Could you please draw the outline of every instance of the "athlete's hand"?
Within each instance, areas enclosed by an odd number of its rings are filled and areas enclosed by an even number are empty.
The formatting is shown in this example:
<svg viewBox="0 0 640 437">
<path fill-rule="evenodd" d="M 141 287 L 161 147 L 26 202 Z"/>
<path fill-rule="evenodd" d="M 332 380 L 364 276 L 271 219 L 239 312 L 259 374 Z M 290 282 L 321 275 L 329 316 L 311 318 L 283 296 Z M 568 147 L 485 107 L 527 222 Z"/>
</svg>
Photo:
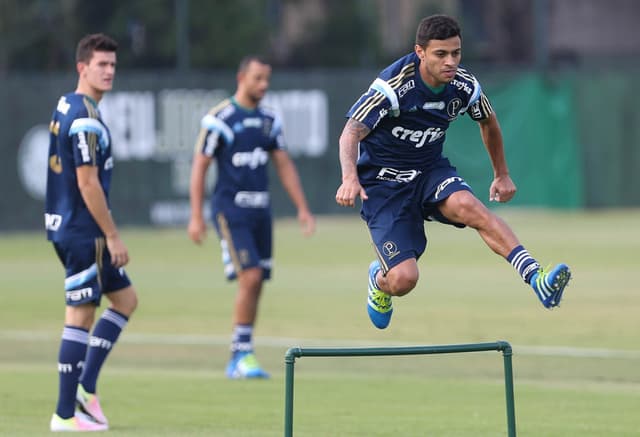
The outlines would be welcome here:
<svg viewBox="0 0 640 437">
<path fill-rule="evenodd" d="M 112 265 L 117 268 L 123 267 L 129 262 L 129 258 L 128 251 L 126 247 L 120 238 L 118 233 L 115 233 L 105 237 L 107 248 L 109 252 L 111 259 Z"/>
<path fill-rule="evenodd" d="M 336 201 L 339 205 L 344 206 L 348 206 L 353 207 L 355 203 L 355 199 L 358 195 L 363 201 L 369 199 L 364 189 L 361 185 L 356 177 L 354 178 L 350 178 L 344 179 L 342 183 L 338 188 L 336 195 Z"/>
<path fill-rule="evenodd" d="M 503 203 L 510 201 L 514 196 L 516 192 L 516 187 L 508 174 L 503 176 L 497 176 L 493 181 L 490 187 L 490 191 L 489 200 L 498 202 Z"/>
<path fill-rule="evenodd" d="M 315 223 L 315 217 L 307 210 L 303 210 L 298 212 L 298 220 L 302 228 L 303 236 L 307 237 L 311 236 L 315 231 L 316 224 Z"/>
<path fill-rule="evenodd" d="M 191 240 L 198 245 L 201 244 L 206 237 L 206 225 L 202 217 L 194 217 L 192 216 L 188 224 L 188 229 L 187 227 L 188 234 Z"/>
</svg>

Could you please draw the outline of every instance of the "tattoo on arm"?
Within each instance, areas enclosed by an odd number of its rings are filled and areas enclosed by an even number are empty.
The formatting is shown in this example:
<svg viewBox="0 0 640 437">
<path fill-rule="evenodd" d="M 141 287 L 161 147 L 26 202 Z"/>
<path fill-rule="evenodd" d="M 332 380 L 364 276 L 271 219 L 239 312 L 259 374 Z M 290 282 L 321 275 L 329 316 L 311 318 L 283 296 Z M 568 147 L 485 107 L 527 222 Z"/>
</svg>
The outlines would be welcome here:
<svg viewBox="0 0 640 437">
<path fill-rule="evenodd" d="M 342 169 L 343 179 L 348 178 L 356 178 L 356 164 L 358 156 L 358 145 L 361 140 L 367 136 L 370 130 L 366 125 L 351 118 L 348 119 L 339 140 L 339 157 Z"/>
<path fill-rule="evenodd" d="M 358 142 L 367 136 L 371 130 L 367 125 L 351 118 L 350 117 L 346 124 L 345 128 L 345 132 L 347 132 L 351 135 L 356 138 Z"/>
</svg>

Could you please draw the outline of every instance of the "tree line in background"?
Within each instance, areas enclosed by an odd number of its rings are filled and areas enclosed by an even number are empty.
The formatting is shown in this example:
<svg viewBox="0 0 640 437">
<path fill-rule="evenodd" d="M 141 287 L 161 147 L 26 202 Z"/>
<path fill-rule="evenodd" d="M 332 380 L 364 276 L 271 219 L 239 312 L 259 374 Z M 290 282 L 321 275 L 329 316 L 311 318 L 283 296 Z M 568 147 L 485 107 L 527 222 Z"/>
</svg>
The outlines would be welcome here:
<svg viewBox="0 0 640 437">
<path fill-rule="evenodd" d="M 18 71 L 65 71 L 73 64 L 75 44 L 86 33 L 103 32 L 114 37 L 120 44 L 119 63 L 125 69 L 165 69 L 196 70 L 235 68 L 245 53 L 266 55 L 274 65 L 290 68 L 357 67 L 382 67 L 410 50 L 419 18 L 435 13 L 446 13 L 457 16 L 463 27 L 465 59 L 509 63 L 532 63 L 534 43 L 532 33 L 535 7 L 541 0 L 372 0 L 105 0 L 97 1 L 75 0 L 0 0 L 0 75 Z"/>
<path fill-rule="evenodd" d="M 0 0 L 0 71 L 56 71 L 68 69 L 74 58 L 75 42 L 86 33 L 104 32 L 114 37 L 120 44 L 119 63 L 129 69 L 158 69 L 182 67 L 191 69 L 234 68 L 245 53 L 255 53 L 269 56 L 275 64 L 296 67 L 331 66 L 357 66 L 363 59 L 373 63 L 379 61 L 378 37 L 375 25 L 366 23 L 365 19 L 375 19 L 375 2 L 332 0 L 323 1 L 323 19 L 306 26 L 298 39 L 290 40 L 283 34 L 282 11 L 288 0 L 137 0 L 133 1 L 33 0 Z"/>
</svg>

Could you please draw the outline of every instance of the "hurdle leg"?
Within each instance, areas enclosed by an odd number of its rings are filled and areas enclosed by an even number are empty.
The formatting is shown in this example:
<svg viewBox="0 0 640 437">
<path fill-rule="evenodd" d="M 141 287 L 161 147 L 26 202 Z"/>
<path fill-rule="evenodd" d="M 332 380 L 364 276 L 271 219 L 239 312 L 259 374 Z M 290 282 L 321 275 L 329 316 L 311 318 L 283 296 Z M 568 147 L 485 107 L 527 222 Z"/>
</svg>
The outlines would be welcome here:
<svg viewBox="0 0 640 437">
<path fill-rule="evenodd" d="M 503 355 L 504 367 L 505 389 L 508 435 L 510 437 L 516 437 L 516 424 L 515 413 L 514 390 L 513 381 L 512 358 L 512 351 L 511 347 L 507 342 L 502 351 Z"/>
<path fill-rule="evenodd" d="M 300 356 L 299 351 L 294 348 L 290 348 L 285 355 L 285 431 L 284 433 L 285 437 L 293 437 L 293 408 L 294 386 L 294 372 L 296 356 Z"/>
</svg>

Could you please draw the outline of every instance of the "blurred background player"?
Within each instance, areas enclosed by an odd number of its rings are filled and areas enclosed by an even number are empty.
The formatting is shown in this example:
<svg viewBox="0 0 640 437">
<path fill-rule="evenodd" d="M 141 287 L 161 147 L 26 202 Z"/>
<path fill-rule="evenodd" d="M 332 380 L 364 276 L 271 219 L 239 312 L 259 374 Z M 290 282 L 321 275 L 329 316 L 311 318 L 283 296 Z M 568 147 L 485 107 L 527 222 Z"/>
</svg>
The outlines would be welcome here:
<svg viewBox="0 0 640 437">
<path fill-rule="evenodd" d="M 466 113 L 479 124 L 481 137 L 490 157 L 494 173 L 489 193 L 489 201 L 507 202 L 514 196 L 516 188 L 510 177 L 504 154 L 502 134 L 495 114 L 477 79 L 459 64 L 461 57 L 461 33 L 458 23 L 450 16 L 436 15 L 422 19 L 417 30 L 414 52 L 401 58 L 382 71 L 347 114 L 348 120 L 339 141 L 342 182 L 336 193 L 337 204 L 353 207 L 357 195 L 363 200 L 361 214 L 368 226 L 378 258 L 370 264 L 368 286 L 368 313 L 373 324 L 382 330 L 388 325 L 393 311 L 391 297 L 406 295 L 416 286 L 419 276 L 417 261 L 427 247 L 423 220 L 435 221 L 460 227 L 469 226 L 477 230 L 484 242 L 496 253 L 504 257 L 533 289 L 545 308 L 558 306 L 571 275 L 568 265 L 560 264 L 545 271 L 520 243 L 508 225 L 484 206 L 474 195 L 470 187 L 458 174 L 447 158 L 442 155 L 446 131 L 451 121 Z"/>
<path fill-rule="evenodd" d="M 79 41 L 76 53 L 77 70 L 79 77 L 76 91 L 60 97 L 51 121 L 45 220 L 47 235 L 65 269 L 66 311 L 58 361 L 59 383 L 58 403 L 50 423 L 51 431 L 97 431 L 109 429 L 96 393 L 97 380 L 101 367 L 137 305 L 137 296 L 123 268 L 129 261 L 128 250 L 121 239 L 111 214 L 108 197 L 113 165 L 110 134 L 100 115 L 98 104 L 104 93 L 111 90 L 115 73 L 117 43 L 105 34 L 91 34 Z M 103 293 L 111 302 L 89 334 L 94 322 L 96 308 L 100 303 Z"/>
<path fill-rule="evenodd" d="M 237 75 L 237 89 L 233 97 L 226 99 L 209 111 L 202 121 L 193 161 L 190 188 L 191 216 L 188 226 L 188 234 L 195 243 L 200 244 L 205 237 L 206 229 L 202 208 L 206 172 L 213 159 L 217 162 L 217 181 L 211 200 L 212 219 L 220 240 L 225 273 L 229 280 L 237 279 L 238 286 L 233 317 L 234 324 L 230 360 L 225 373 L 230 378 L 265 378 L 269 376 L 260 366 L 253 352 L 252 338 L 263 282 L 271 277 L 272 255 L 272 217 L 268 187 L 268 162 L 271 157 L 281 181 L 297 210 L 297 216 L 306 237 L 315 231 L 315 220 L 307 205 L 296 168 L 285 149 L 280 119 L 259 104 L 268 89 L 272 67 L 259 57 L 249 56 L 241 61 Z"/>
</svg>

